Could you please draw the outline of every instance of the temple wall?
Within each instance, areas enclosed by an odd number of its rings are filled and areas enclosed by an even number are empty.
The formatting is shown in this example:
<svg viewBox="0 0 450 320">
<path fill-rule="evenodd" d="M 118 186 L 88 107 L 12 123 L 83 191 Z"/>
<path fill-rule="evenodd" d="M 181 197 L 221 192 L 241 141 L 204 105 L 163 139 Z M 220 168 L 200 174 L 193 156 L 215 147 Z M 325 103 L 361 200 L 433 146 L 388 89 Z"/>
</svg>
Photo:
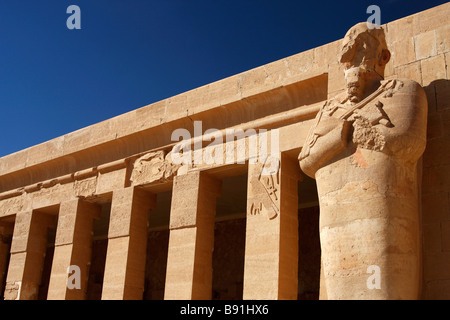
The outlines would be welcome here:
<svg viewBox="0 0 450 320">
<path fill-rule="evenodd" d="M 422 214 L 423 278 L 422 298 L 427 299 L 450 299 L 450 211 L 449 207 L 450 173 L 450 86 L 448 65 L 450 61 L 450 26 L 448 22 L 448 16 L 450 12 L 449 3 L 438 8 L 422 12 L 388 24 L 388 39 L 393 55 L 390 78 L 401 77 L 413 79 L 422 85 L 426 91 L 428 103 L 428 118 L 427 145 L 423 158 L 422 181 Z"/>
<path fill-rule="evenodd" d="M 315 185 L 302 186 L 308 181 L 300 171 L 297 159 L 314 118 L 323 102 L 344 90 L 344 73 L 337 60 L 342 39 L 274 62 L 143 107 L 15 153 L 0 158 L 0 293 L 7 299 L 236 299 L 315 299 L 319 297 L 320 249 L 317 245 L 318 212 Z M 450 61 L 450 2 L 383 25 L 392 57 L 385 70 L 386 79 L 409 78 L 424 86 L 428 101 L 427 146 L 419 167 L 421 178 L 422 299 L 450 299 L 450 90 L 448 65 Z M 268 204 L 261 200 L 264 189 L 258 191 L 258 166 L 250 163 L 249 150 L 245 151 L 245 163 L 222 165 L 201 164 L 180 166 L 169 161 L 170 151 L 176 142 L 171 140 L 171 133 L 178 128 L 184 128 L 194 136 L 194 121 L 202 121 L 203 131 L 213 128 L 223 131 L 228 128 L 268 129 L 270 134 L 276 131 L 280 138 L 279 155 L 281 168 L 270 185 L 273 212 L 262 210 Z M 81 291 L 76 293 L 65 287 L 65 270 L 70 265 L 79 265 L 83 273 Z M 240 149 L 237 141 L 223 144 L 235 150 Z M 236 263 L 231 270 L 223 266 L 231 261 Z M 309 263 L 317 267 L 309 268 L 301 263 Z M 302 196 L 311 192 L 310 201 Z"/>
</svg>

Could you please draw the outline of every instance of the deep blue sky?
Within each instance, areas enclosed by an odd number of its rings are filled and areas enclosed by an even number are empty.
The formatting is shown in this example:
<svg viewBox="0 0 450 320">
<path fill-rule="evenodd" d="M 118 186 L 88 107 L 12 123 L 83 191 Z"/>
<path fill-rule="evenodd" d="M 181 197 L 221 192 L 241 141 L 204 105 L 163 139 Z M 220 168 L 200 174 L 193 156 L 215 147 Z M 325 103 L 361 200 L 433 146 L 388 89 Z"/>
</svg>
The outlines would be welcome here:
<svg viewBox="0 0 450 320">
<path fill-rule="evenodd" d="M 342 38 L 351 26 L 368 18 L 367 7 L 373 3 L 381 8 L 381 24 L 448 2 L 429 0 L 313 1 L 281 0 L 83 0 L 0 0 L 0 157 L 183 92 L 277 60 Z M 81 30 L 70 30 L 66 27 L 67 7 L 73 3 L 81 8 Z"/>
</svg>

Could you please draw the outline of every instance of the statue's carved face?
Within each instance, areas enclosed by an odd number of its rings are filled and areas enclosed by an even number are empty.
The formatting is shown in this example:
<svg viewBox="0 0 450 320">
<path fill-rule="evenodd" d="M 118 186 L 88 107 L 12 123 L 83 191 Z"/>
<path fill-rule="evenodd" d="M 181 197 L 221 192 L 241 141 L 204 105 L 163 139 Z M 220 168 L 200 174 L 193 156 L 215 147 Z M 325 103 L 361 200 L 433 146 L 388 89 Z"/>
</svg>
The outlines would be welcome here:
<svg viewBox="0 0 450 320">
<path fill-rule="evenodd" d="M 341 51 L 340 62 L 344 66 L 347 93 L 351 102 L 359 102 L 374 90 L 374 88 L 384 76 L 384 67 L 390 58 L 390 54 L 386 47 L 384 39 L 384 34 L 381 29 L 370 31 L 368 27 L 367 23 L 360 23 L 350 29 L 344 38 Z"/>
</svg>

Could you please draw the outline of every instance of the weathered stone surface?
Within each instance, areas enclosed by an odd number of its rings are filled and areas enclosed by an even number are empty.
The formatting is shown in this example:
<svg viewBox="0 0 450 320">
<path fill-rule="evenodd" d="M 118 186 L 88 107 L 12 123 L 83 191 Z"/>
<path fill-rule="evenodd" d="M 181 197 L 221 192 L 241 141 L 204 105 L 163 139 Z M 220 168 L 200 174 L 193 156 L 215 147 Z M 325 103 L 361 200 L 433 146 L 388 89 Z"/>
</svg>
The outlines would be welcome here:
<svg viewBox="0 0 450 320">
<path fill-rule="evenodd" d="M 48 229 L 54 224 L 55 220 L 54 216 L 39 212 L 34 211 L 30 212 L 21 212 L 16 215 L 16 219 L 11 247 L 11 254 L 8 271 L 5 290 L 5 299 L 10 300 L 20 299 L 21 300 L 33 300 L 37 299 L 41 282 L 43 264 L 46 250 Z"/>
<path fill-rule="evenodd" d="M 155 195 L 132 186 L 121 190 L 116 190 L 113 195 L 109 228 L 108 235 L 108 247 L 105 266 L 105 275 L 102 294 L 102 300 L 114 300 L 118 299 L 131 300 L 137 300 L 142 299 L 144 290 L 145 276 L 145 264 L 146 260 L 145 253 L 147 249 L 147 232 L 150 210 L 155 207 Z"/>
<path fill-rule="evenodd" d="M 54 254 L 47 298 L 49 300 L 82 300 L 86 299 L 87 291 L 87 284 L 91 259 L 93 227 L 94 219 L 98 219 L 100 214 L 100 207 L 94 204 L 88 203 L 80 199 L 76 199 L 71 201 L 63 202 L 60 207 L 58 223 L 56 233 Z M 68 288 L 67 284 L 69 275 L 68 271 L 70 266 L 75 266 L 79 268 L 80 272 L 78 282 L 79 288 Z"/>
<path fill-rule="evenodd" d="M 298 267 L 298 199 L 297 187 L 300 176 L 299 169 L 295 162 L 282 154 L 271 159 L 279 162 L 275 173 L 262 171 L 268 163 L 249 164 L 246 239 L 244 275 L 244 286 L 243 299 L 297 299 Z"/>
<path fill-rule="evenodd" d="M 76 180 L 73 185 L 73 189 L 75 196 L 80 197 L 87 197 L 92 196 L 96 193 L 97 185 L 97 176 L 93 176 L 95 177 L 91 177 L 84 179 L 80 180 Z"/>
<path fill-rule="evenodd" d="M 105 172 L 99 172 L 97 181 L 96 190 L 96 194 L 102 194 L 110 192 L 114 190 L 119 189 L 125 187 L 126 175 L 126 168 Z"/>
<path fill-rule="evenodd" d="M 137 159 L 134 163 L 131 179 L 133 185 L 140 185 L 155 182 L 155 181 L 162 182 L 173 179 L 174 175 L 175 176 L 180 165 L 174 164 L 171 156 L 171 152 L 159 151 L 148 153 L 141 157 Z"/>
<path fill-rule="evenodd" d="M 216 206 L 216 197 L 220 194 L 221 186 L 220 182 L 203 172 L 195 171 L 175 178 L 170 217 L 170 229 L 168 259 L 164 299 L 168 300 L 181 299 L 211 299 L 212 273 L 212 253 L 214 246 L 214 222 Z"/>
</svg>

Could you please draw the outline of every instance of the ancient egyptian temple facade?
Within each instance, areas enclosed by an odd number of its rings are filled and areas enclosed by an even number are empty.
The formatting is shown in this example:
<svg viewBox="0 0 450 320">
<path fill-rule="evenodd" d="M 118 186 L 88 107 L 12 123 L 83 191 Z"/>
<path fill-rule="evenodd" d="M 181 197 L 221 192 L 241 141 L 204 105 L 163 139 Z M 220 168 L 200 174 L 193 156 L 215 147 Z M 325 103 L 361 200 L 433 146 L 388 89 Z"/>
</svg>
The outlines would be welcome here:
<svg viewBox="0 0 450 320">
<path fill-rule="evenodd" d="M 344 94 L 355 67 L 347 68 L 352 57 L 347 54 L 363 41 L 356 31 L 341 39 L 143 107 L 4 157 L 0 160 L 0 294 L 5 300 L 52 299 L 135 299 L 139 300 L 210 299 L 450 299 L 450 69 L 450 7 L 449 3 L 382 25 L 387 49 L 378 57 L 386 62 L 380 88 L 355 106 L 359 109 L 333 119 L 332 99 Z M 335 151 L 330 133 L 339 128 L 336 142 L 345 134 L 354 134 L 338 158 L 313 157 L 324 143 Z M 402 130 L 415 141 L 404 139 L 396 150 L 390 147 L 402 139 L 398 132 Z M 373 170 L 378 158 L 383 157 L 385 170 Z M 414 161 L 406 157 L 412 149 L 417 150 Z M 334 120 L 322 126 L 325 115 Z M 369 35 L 367 43 L 381 37 Z M 386 132 L 397 132 L 393 139 Z"/>
</svg>

